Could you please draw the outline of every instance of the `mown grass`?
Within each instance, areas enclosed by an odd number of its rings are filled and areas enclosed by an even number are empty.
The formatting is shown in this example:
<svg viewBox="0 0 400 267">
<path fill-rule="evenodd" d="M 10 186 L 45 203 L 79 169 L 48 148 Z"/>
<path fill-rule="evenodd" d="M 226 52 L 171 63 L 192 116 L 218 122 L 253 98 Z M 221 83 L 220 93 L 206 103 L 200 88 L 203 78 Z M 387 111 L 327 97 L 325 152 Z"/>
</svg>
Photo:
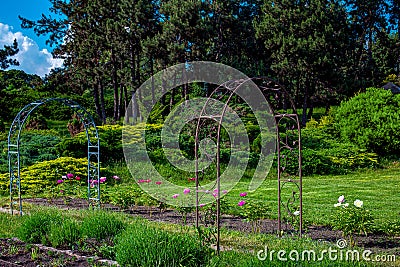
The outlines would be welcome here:
<svg viewBox="0 0 400 267">
<path fill-rule="evenodd" d="M 304 218 L 309 224 L 320 225 L 331 225 L 331 214 L 335 211 L 334 205 L 340 195 L 344 195 L 347 201 L 352 204 L 355 199 L 359 199 L 364 202 L 364 206 L 372 212 L 377 224 L 383 223 L 387 221 L 399 221 L 400 217 L 397 203 L 400 203 L 400 164 L 392 164 L 388 167 L 383 169 L 365 169 L 344 175 L 316 175 L 303 177 L 303 206 Z M 225 202 L 232 206 L 236 206 L 238 202 L 243 198 L 238 195 L 242 192 L 247 192 L 246 201 L 263 201 L 271 210 L 269 217 L 273 219 L 277 218 L 277 198 L 278 191 L 276 171 L 272 170 L 258 189 L 253 192 L 249 192 L 249 184 L 250 178 L 243 177 L 228 194 L 224 198 Z M 150 163 L 145 163 L 141 162 L 134 165 L 132 169 L 133 178 L 128 178 L 127 184 L 134 183 L 133 179 L 152 179 L 153 182 L 157 180 L 158 175 Z M 163 185 L 156 188 L 158 193 L 168 197 L 181 192 L 177 192 L 175 188 L 167 185 Z M 230 189 L 224 187 L 234 185 L 231 181 L 225 182 L 221 189 Z M 282 195 L 287 196 L 292 193 L 289 187 L 288 190 L 284 190 Z M 121 172 L 127 174 L 126 167 L 120 164 Z M 114 166 L 114 172 L 119 173 L 118 168 Z M 190 177 L 175 177 L 184 180 Z M 187 185 L 193 186 L 194 183 L 187 182 Z M 150 187 L 146 184 L 143 185 Z"/>
</svg>

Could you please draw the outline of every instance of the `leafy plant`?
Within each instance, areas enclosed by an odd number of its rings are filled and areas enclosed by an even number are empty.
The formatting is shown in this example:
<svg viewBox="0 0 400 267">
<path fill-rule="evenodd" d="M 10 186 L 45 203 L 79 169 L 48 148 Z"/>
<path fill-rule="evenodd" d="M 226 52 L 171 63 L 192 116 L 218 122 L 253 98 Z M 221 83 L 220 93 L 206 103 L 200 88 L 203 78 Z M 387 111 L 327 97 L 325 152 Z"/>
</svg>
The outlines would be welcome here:
<svg viewBox="0 0 400 267">
<path fill-rule="evenodd" d="M 349 205 L 349 203 L 345 203 L 345 199 L 343 195 L 338 198 L 338 202 L 334 205 L 337 209 L 335 214 L 333 218 L 333 223 L 334 229 L 342 231 L 344 236 L 349 238 L 350 244 L 355 245 L 354 238 L 354 234 L 366 234 L 371 231 L 373 224 L 374 220 L 370 211 L 366 209 L 363 205 L 363 201 L 356 199 L 353 204 L 354 205 Z"/>
<path fill-rule="evenodd" d="M 388 90 L 373 88 L 368 88 L 365 93 L 361 93 L 350 99 L 341 103 L 334 113 L 336 126 L 343 140 L 353 142 L 360 147 L 377 153 L 380 155 L 394 154 L 399 155 L 400 139 L 400 113 L 398 112 L 400 107 L 400 95 L 394 95 Z"/>
</svg>

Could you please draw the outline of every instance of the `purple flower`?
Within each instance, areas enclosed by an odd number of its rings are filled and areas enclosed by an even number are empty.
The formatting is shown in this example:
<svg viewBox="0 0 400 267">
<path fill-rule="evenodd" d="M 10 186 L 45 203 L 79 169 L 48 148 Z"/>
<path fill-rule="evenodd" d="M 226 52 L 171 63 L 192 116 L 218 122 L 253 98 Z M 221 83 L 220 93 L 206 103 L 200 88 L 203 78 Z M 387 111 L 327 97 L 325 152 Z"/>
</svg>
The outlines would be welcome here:
<svg viewBox="0 0 400 267">
<path fill-rule="evenodd" d="M 190 190 L 191 189 L 187 188 L 183 190 L 183 193 L 186 195 L 190 193 Z"/>
<path fill-rule="evenodd" d="M 75 176 L 71 173 L 68 173 L 67 176 L 68 179 L 71 179 Z"/>
<path fill-rule="evenodd" d="M 247 192 L 244 192 L 240 193 L 240 196 L 243 197 L 247 196 Z"/>
<path fill-rule="evenodd" d="M 59 179 L 58 181 L 57 179 L 57 184 L 59 184 L 63 183 L 63 180 Z"/>
<path fill-rule="evenodd" d="M 227 194 L 229 192 L 227 190 L 223 190 L 222 192 L 223 194 Z"/>
<path fill-rule="evenodd" d="M 179 194 L 175 194 L 171 197 L 175 199 L 178 198 Z"/>
<path fill-rule="evenodd" d="M 243 199 L 242 201 L 238 202 L 238 206 L 242 206 L 246 203 Z"/>
<path fill-rule="evenodd" d="M 106 177 L 101 177 L 99 181 L 101 182 L 99 183 L 104 183 L 106 181 Z"/>
<path fill-rule="evenodd" d="M 113 178 L 115 180 L 120 180 L 120 177 L 116 175 L 114 175 Z"/>
</svg>

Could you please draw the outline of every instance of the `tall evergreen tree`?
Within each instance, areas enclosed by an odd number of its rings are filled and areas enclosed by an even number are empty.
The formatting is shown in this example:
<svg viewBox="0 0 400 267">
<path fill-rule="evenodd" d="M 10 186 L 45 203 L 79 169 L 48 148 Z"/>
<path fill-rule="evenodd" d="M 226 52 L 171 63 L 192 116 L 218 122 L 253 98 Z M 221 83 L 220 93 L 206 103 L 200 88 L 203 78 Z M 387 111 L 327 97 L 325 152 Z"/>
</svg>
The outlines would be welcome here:
<svg viewBox="0 0 400 267">
<path fill-rule="evenodd" d="M 15 65 L 18 66 L 19 64 L 19 62 L 15 59 L 9 57 L 15 56 L 18 52 L 19 52 L 17 40 L 15 39 L 12 45 L 4 45 L 4 49 L 0 49 L 0 69 L 6 69 L 10 67 L 11 65 Z"/>
<path fill-rule="evenodd" d="M 338 2 L 325 0 L 307 1 L 299 1 L 287 0 L 277 1 L 267 0 L 263 3 L 261 20 L 257 25 L 257 37 L 263 40 L 265 47 L 271 54 L 271 68 L 279 80 L 286 85 L 292 95 L 303 108 L 303 114 L 302 123 L 305 124 L 307 118 L 306 113 L 308 107 L 312 107 L 318 101 L 324 101 L 331 93 L 336 91 L 338 84 L 337 79 L 341 76 L 348 38 L 346 13 L 344 9 Z"/>
</svg>

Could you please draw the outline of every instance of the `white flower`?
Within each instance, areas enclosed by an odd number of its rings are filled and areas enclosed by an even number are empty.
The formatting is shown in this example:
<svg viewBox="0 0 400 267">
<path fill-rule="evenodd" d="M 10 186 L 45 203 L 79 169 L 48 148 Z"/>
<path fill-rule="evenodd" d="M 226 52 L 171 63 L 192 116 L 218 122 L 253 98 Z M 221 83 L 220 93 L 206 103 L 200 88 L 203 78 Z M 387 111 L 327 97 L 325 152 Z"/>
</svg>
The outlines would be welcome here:
<svg viewBox="0 0 400 267">
<path fill-rule="evenodd" d="M 349 203 L 347 203 L 343 204 L 344 207 L 348 207 L 349 205 Z"/>
<path fill-rule="evenodd" d="M 300 215 L 300 211 L 297 211 L 293 212 L 293 215 L 298 216 Z"/>
<path fill-rule="evenodd" d="M 358 199 L 357 198 L 354 202 L 354 204 L 357 208 L 361 208 L 363 205 L 363 201 L 362 201 Z"/>
<path fill-rule="evenodd" d="M 338 199 L 339 204 L 340 203 L 343 203 L 345 199 L 344 195 L 341 195 Z"/>
<path fill-rule="evenodd" d="M 339 203 L 337 203 L 333 205 L 335 206 L 333 207 L 339 207 L 343 204 Z"/>
</svg>

